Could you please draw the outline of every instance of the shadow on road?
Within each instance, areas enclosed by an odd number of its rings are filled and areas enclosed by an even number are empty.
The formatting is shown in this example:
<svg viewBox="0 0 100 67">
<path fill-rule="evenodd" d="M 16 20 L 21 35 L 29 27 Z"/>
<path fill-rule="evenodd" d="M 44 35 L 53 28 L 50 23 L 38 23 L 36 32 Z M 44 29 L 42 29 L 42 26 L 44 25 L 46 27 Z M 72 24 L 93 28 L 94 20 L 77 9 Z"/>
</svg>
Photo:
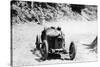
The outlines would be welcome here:
<svg viewBox="0 0 100 67">
<path fill-rule="evenodd" d="M 49 54 L 47 60 L 56 59 L 61 59 L 61 55 L 57 54 Z"/>
<path fill-rule="evenodd" d="M 58 54 L 49 54 L 47 60 L 52 60 L 61 59 L 61 56 Z M 35 60 L 39 62 L 46 61 L 41 58 L 36 58 Z"/>
<path fill-rule="evenodd" d="M 48 56 L 47 60 L 50 60 L 61 59 L 61 55 L 52 53 L 53 54 L 48 54 Z M 32 54 L 37 56 L 38 57 L 40 57 L 35 59 L 36 60 L 40 62 L 43 61 L 41 57 L 39 56 L 40 54 L 39 52 L 37 55 L 37 50 L 36 49 L 34 50 L 29 50 L 33 53 Z"/>
<path fill-rule="evenodd" d="M 60 54 L 51 53 L 53 54 L 49 53 L 48 56 L 48 58 L 46 60 L 57 60 L 55 59 L 64 60 L 69 60 L 69 58 L 62 58 Z M 35 49 L 29 51 L 33 52 L 31 53 L 37 57 L 33 59 L 37 60 L 36 61 L 40 62 L 45 61 L 45 60 L 44 61 L 42 57 L 41 59 L 41 55 L 39 50 Z"/>
</svg>

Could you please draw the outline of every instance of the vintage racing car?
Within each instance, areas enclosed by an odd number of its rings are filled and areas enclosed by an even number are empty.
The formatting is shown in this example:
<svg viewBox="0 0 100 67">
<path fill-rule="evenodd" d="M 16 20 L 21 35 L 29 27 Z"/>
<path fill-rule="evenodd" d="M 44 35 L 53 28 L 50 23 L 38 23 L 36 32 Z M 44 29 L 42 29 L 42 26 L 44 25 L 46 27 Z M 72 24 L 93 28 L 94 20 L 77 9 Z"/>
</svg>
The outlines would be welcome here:
<svg viewBox="0 0 100 67">
<path fill-rule="evenodd" d="M 63 32 L 62 32 L 60 27 L 54 28 L 56 27 L 50 27 L 45 29 L 41 32 L 41 35 L 37 35 L 36 40 L 36 44 L 35 42 L 36 46 L 37 50 L 38 48 L 38 51 L 39 49 L 42 56 L 42 57 L 45 61 L 48 57 L 49 52 L 50 53 L 53 54 L 51 53 L 60 54 L 65 54 L 69 55 L 69 59 L 72 60 L 75 58 L 76 52 L 75 45 L 72 41 L 68 47 L 69 48 L 68 51 L 65 47 L 66 43 L 65 45 L 65 36 Z"/>
</svg>

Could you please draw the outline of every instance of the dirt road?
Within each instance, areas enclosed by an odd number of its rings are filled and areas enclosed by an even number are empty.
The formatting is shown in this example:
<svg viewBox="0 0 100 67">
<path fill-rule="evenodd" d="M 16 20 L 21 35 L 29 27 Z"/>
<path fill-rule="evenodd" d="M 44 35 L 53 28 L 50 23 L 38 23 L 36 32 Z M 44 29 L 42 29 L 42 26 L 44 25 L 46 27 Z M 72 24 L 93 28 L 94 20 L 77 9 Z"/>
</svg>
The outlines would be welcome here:
<svg viewBox="0 0 100 67">
<path fill-rule="evenodd" d="M 97 23 L 93 22 L 87 22 L 89 23 L 85 22 L 87 23 L 83 22 L 83 23 L 78 22 L 74 23 L 76 22 L 67 23 L 65 22 L 62 24 L 63 23 L 45 24 L 45 26 L 55 25 L 56 26 L 61 26 L 64 33 L 65 33 L 66 37 L 65 36 L 66 42 L 66 44 L 68 44 L 71 42 L 69 41 L 74 41 L 74 42 L 76 46 L 77 52 L 76 57 L 73 61 L 67 60 L 63 60 L 59 59 L 59 55 L 58 57 L 57 55 L 58 58 L 54 59 L 51 55 L 51 58 L 45 61 L 41 61 L 40 58 L 41 55 L 40 55 L 39 51 L 38 51 L 33 54 L 32 50 L 35 48 L 35 39 L 37 34 L 41 32 L 42 29 L 43 31 L 44 26 L 39 25 L 32 23 L 20 24 L 14 25 L 12 30 L 13 38 L 12 44 L 13 46 L 13 65 L 15 66 L 30 65 L 28 66 L 32 65 L 49 64 L 62 63 L 77 62 L 93 61 L 96 61 L 97 60 L 97 56 L 96 53 L 90 52 L 87 48 L 86 50 L 86 46 L 82 45 L 83 44 L 91 43 L 97 35 Z M 67 45 L 65 46 L 67 47 Z"/>
</svg>

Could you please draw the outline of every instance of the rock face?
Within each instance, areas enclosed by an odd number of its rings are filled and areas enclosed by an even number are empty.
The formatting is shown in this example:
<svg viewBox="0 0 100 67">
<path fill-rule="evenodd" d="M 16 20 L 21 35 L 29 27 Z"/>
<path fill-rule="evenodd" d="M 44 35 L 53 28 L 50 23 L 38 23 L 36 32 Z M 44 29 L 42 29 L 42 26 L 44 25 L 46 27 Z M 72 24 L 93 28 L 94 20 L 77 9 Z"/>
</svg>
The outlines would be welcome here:
<svg viewBox="0 0 100 67">
<path fill-rule="evenodd" d="M 86 6 L 86 8 L 82 10 L 81 15 L 82 13 L 83 18 L 84 17 L 89 21 L 93 21 L 97 20 L 97 6 Z"/>
</svg>

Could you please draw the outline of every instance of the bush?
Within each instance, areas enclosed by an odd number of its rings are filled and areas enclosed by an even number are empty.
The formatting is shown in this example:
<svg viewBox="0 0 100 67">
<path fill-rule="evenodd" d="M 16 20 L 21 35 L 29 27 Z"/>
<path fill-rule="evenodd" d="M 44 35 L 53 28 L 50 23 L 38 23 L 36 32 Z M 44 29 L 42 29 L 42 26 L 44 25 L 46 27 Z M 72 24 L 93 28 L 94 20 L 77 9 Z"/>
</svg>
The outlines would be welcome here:
<svg viewBox="0 0 100 67">
<path fill-rule="evenodd" d="M 35 21 L 37 23 L 41 24 L 45 21 L 42 20 L 48 21 L 52 21 L 52 20 L 54 21 L 62 17 L 66 16 L 71 18 L 71 19 L 75 17 L 78 17 L 76 18 L 80 17 L 79 14 L 82 14 L 84 17 L 84 14 L 88 15 L 89 13 L 89 11 L 85 11 L 87 10 L 85 8 L 89 8 L 88 9 L 94 11 L 91 9 L 94 9 L 94 8 L 86 7 L 84 5 L 84 8 L 83 7 L 81 9 L 82 4 L 80 7 L 80 5 L 75 5 L 73 6 L 72 4 L 58 3 L 41 2 L 24 1 L 11 1 L 11 13 L 12 23 L 25 23 Z M 92 16 L 92 17 L 97 16 L 96 13 L 96 12 L 92 13 L 91 12 Z M 83 9 L 84 9 L 83 11 L 83 13 L 81 13 L 82 9 Z M 74 10 L 76 9 L 80 10 L 78 11 Z M 95 11 L 97 10 L 96 7 L 95 10 Z M 88 12 L 88 14 L 85 13 Z M 87 16 L 90 17 L 91 17 L 91 16 Z M 92 20 L 94 19 L 93 17 Z"/>
</svg>

